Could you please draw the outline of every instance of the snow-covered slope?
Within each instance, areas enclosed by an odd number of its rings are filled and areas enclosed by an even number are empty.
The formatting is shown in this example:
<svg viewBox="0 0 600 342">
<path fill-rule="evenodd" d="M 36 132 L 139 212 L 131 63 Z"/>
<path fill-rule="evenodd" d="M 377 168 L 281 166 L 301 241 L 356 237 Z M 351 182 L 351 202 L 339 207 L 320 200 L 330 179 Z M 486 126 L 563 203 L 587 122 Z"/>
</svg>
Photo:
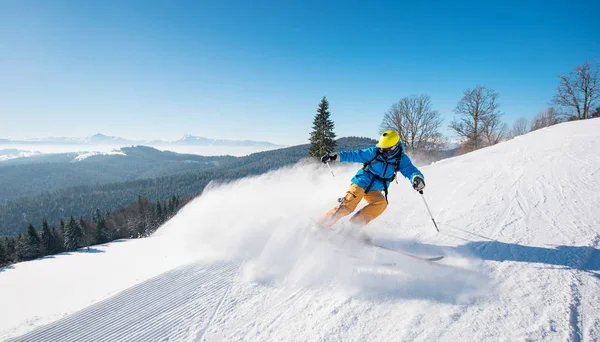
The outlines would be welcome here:
<svg viewBox="0 0 600 342">
<path fill-rule="evenodd" d="M 425 195 L 442 232 L 436 233 L 422 201 L 405 179 L 391 187 L 388 210 L 365 229 L 381 245 L 427 255 L 445 254 L 447 258 L 437 263 L 422 262 L 392 252 L 376 251 L 345 239 L 328 240 L 305 233 L 315 217 L 336 204 L 336 198 L 343 195 L 358 165 L 337 165 L 334 177 L 322 166 L 299 166 L 228 184 L 212 186 L 149 239 L 117 242 L 83 251 L 18 264 L 0 271 L 0 338 L 32 341 L 167 340 L 202 341 L 229 340 L 292 341 L 513 341 L 517 340 L 590 341 L 600 340 L 600 139 L 600 118 L 550 127 L 498 145 L 422 168 L 427 184 Z"/>
</svg>

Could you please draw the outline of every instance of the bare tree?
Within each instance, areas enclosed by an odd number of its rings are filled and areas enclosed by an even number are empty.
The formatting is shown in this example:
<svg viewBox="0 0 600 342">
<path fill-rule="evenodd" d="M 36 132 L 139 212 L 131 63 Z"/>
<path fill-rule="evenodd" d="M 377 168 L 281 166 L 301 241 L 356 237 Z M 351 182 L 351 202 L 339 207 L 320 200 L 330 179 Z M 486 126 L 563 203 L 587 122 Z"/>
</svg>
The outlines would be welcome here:
<svg viewBox="0 0 600 342">
<path fill-rule="evenodd" d="M 493 113 L 492 115 L 486 116 L 482 119 L 482 131 L 486 146 L 489 146 L 497 144 L 505 138 L 508 132 L 508 125 L 500 120 L 501 114 L 497 113 Z"/>
<path fill-rule="evenodd" d="M 398 131 L 402 142 L 406 149 L 411 151 L 418 150 L 429 150 L 440 145 L 443 138 L 439 130 L 442 123 L 441 114 L 432 108 L 431 100 L 428 95 L 412 95 L 401 99 L 398 103 L 393 104 L 389 110 L 385 113 L 381 126 L 382 131 L 390 129 Z"/>
<path fill-rule="evenodd" d="M 533 118 L 531 122 L 530 131 L 534 131 L 542 128 L 551 126 L 561 122 L 560 116 L 554 107 L 550 107 L 539 113 Z"/>
<path fill-rule="evenodd" d="M 528 119 L 522 117 L 514 121 L 511 129 L 509 133 L 509 137 L 512 138 L 525 134 L 530 131 L 529 130 L 528 125 Z"/>
<path fill-rule="evenodd" d="M 506 126 L 500 123 L 499 118 L 501 115 L 497 101 L 498 93 L 491 89 L 482 86 L 478 86 L 473 89 L 467 89 L 464 93 L 463 97 L 459 102 L 454 110 L 456 115 L 450 126 L 458 135 L 465 139 L 466 150 L 474 150 L 484 146 L 486 142 L 499 140 L 503 134 L 500 130 L 505 130 Z"/>
<path fill-rule="evenodd" d="M 567 109 L 579 119 L 586 119 L 590 118 L 590 113 L 596 100 L 600 97 L 600 89 L 597 81 L 598 71 L 598 62 L 593 69 L 587 60 L 583 65 L 575 67 L 568 75 L 559 75 L 560 80 L 557 93 L 554 97 L 553 102 L 557 105 Z"/>
</svg>

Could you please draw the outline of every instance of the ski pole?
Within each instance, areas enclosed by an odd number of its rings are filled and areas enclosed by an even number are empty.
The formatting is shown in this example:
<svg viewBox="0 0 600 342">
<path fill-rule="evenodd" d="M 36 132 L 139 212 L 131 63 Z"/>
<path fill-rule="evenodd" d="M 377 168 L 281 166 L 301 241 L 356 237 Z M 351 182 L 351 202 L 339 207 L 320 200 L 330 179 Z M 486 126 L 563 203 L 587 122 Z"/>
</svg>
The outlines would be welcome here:
<svg viewBox="0 0 600 342">
<path fill-rule="evenodd" d="M 333 177 L 335 177 L 335 175 L 332 170 L 329 164 L 329 162 L 326 162 L 326 164 L 329 169 L 329 170 Z"/>
<path fill-rule="evenodd" d="M 422 190 L 418 192 L 420 193 L 424 203 L 430 216 L 435 227 L 438 233 L 439 232 L 440 232 L 438 227 L 435 221 L 427 203 L 424 197 L 423 192 Z"/>
</svg>

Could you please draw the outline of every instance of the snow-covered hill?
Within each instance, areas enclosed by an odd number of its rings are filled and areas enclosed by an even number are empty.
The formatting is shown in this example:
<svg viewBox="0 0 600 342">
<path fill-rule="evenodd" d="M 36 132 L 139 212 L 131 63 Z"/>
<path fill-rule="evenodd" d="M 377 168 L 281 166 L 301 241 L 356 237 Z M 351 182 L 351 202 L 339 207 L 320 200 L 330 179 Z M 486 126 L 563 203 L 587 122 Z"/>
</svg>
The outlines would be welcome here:
<svg viewBox="0 0 600 342">
<path fill-rule="evenodd" d="M 7 160 L 28 157 L 38 155 L 40 154 L 40 152 L 32 151 L 26 151 L 15 149 L 0 149 L 0 162 Z"/>
<path fill-rule="evenodd" d="M 421 262 L 392 252 L 377 251 L 340 238 L 331 241 L 305 233 L 315 217 L 336 204 L 359 165 L 337 165 L 334 179 L 326 167 L 304 165 L 209 188 L 150 238 L 116 242 L 81 251 L 19 264 L 0 270 L 0 339 L 14 338 L 23 341 L 178 340 L 189 341 L 239 340 L 266 341 L 566 341 L 595 341 L 600 339 L 600 143 L 600 118 L 546 128 L 498 145 L 422 168 L 427 184 L 425 195 L 442 232 L 436 233 L 422 201 L 405 179 L 391 187 L 388 210 L 365 229 L 381 245 L 427 255 L 445 254 L 446 258 L 438 263 Z"/>
</svg>

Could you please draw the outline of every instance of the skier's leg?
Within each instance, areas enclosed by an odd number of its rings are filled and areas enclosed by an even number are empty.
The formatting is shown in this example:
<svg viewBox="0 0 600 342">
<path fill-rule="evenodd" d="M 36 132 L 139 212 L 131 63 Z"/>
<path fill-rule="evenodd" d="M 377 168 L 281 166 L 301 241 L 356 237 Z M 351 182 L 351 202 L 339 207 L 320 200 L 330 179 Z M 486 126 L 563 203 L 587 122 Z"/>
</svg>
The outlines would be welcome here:
<svg viewBox="0 0 600 342">
<path fill-rule="evenodd" d="M 319 224 L 323 226 L 328 228 L 330 227 L 341 218 L 353 212 L 358 204 L 362 199 L 364 195 L 364 189 L 357 185 L 353 183 L 350 187 L 345 196 L 339 205 L 333 208 L 323 215 L 319 220 Z"/>
<path fill-rule="evenodd" d="M 365 225 L 380 215 L 387 207 L 387 202 L 382 192 L 377 190 L 374 190 L 364 195 L 364 199 L 369 203 L 361 209 L 351 218 L 351 222 Z"/>
</svg>

